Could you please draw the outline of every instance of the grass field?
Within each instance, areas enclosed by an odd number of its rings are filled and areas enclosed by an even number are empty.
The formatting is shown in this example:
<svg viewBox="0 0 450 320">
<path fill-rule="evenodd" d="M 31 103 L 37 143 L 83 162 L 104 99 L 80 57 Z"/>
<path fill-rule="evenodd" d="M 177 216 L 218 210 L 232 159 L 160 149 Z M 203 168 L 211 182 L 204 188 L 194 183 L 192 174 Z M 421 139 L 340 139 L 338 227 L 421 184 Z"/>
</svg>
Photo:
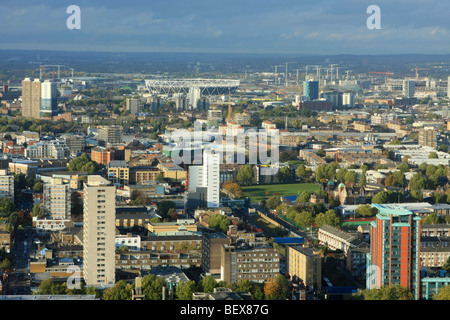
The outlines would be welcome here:
<svg viewBox="0 0 450 320">
<path fill-rule="evenodd" d="M 313 183 L 294 183 L 292 184 L 280 184 L 264 185 L 246 186 L 242 187 L 244 195 L 251 198 L 251 202 L 255 203 L 265 199 L 277 193 L 281 196 L 291 196 L 296 195 L 304 191 L 315 192 L 320 191 L 320 185 Z M 269 195 L 265 194 L 270 191 Z"/>
</svg>

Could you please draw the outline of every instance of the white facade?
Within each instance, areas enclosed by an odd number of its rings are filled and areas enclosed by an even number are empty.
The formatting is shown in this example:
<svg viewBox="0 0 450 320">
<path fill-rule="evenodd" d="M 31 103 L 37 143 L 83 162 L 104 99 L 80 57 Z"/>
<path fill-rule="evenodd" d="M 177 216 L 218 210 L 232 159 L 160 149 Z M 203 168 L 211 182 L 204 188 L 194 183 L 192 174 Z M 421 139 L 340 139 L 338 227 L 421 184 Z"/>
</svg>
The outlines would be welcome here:
<svg viewBox="0 0 450 320">
<path fill-rule="evenodd" d="M 203 179 L 203 183 L 207 188 L 207 200 L 208 208 L 220 207 L 220 168 L 221 154 L 206 151 L 204 152 L 203 165 L 204 170 Z"/>
<path fill-rule="evenodd" d="M 44 214 L 49 216 L 53 219 L 65 219 L 70 217 L 71 213 L 71 192 L 69 184 L 65 184 L 62 178 L 53 178 L 51 183 L 45 183 L 44 186 L 43 202 L 44 204 Z"/>
<path fill-rule="evenodd" d="M 116 235 L 115 240 L 115 245 L 116 247 L 121 248 L 124 246 L 128 247 L 130 249 L 140 251 L 141 245 L 141 238 L 139 235 L 135 236 L 129 235 Z"/>
<path fill-rule="evenodd" d="M 70 151 L 66 144 L 64 140 L 51 140 L 49 141 L 41 141 L 35 144 L 28 146 L 25 150 L 25 157 L 36 159 L 40 158 L 65 159 L 70 155 Z"/>
<path fill-rule="evenodd" d="M 196 188 L 201 187 L 207 187 L 207 208 L 215 208 L 220 206 L 220 169 L 221 153 L 213 153 L 213 151 L 204 151 L 203 158 L 203 166 L 193 166 L 189 167 L 189 181 L 188 192 L 195 192 Z"/>
<path fill-rule="evenodd" d="M 350 107 L 354 107 L 355 105 L 355 98 L 354 94 L 350 93 L 343 93 L 342 96 L 342 105 L 345 106 Z"/>
</svg>

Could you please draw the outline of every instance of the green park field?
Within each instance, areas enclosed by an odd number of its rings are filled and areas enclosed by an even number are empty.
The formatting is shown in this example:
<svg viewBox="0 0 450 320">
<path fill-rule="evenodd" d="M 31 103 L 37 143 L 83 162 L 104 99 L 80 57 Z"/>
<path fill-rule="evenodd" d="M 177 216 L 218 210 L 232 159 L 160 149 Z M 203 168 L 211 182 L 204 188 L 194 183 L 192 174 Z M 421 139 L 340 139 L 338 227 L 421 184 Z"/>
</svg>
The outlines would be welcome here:
<svg viewBox="0 0 450 320">
<path fill-rule="evenodd" d="M 320 191 L 320 185 L 313 183 L 292 183 L 290 184 L 283 184 L 261 185 L 247 186 L 243 186 L 242 189 L 244 196 L 251 198 L 251 202 L 255 203 L 274 195 L 285 196 L 293 196 L 299 194 L 304 191 L 315 192 Z M 271 194 L 266 194 L 268 192 Z"/>
</svg>

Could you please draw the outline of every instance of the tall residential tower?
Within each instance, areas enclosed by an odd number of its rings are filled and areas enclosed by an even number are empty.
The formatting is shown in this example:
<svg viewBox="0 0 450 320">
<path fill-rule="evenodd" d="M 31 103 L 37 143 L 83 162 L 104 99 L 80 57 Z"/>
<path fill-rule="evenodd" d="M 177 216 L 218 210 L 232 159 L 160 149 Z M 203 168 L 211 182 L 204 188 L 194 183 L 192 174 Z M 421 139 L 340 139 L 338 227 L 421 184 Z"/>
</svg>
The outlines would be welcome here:
<svg viewBox="0 0 450 320">
<path fill-rule="evenodd" d="M 109 181 L 100 176 L 94 175 L 89 177 L 84 186 L 83 231 L 83 275 L 87 286 L 94 286 L 98 287 L 105 286 L 114 285 L 115 281 L 115 186 Z"/>
</svg>

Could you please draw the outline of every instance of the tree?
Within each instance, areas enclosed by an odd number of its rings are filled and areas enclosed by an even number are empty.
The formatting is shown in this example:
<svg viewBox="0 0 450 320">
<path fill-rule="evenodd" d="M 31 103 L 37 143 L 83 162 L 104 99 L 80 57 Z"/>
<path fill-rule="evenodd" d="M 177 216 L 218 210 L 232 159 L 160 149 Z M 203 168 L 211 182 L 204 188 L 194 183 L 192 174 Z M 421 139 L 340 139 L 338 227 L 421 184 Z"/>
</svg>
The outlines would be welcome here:
<svg viewBox="0 0 450 320">
<path fill-rule="evenodd" d="M 315 224 L 319 227 L 323 226 L 324 225 L 328 225 L 336 227 L 339 227 L 341 224 L 341 219 L 332 208 L 324 213 L 319 213 L 315 218 Z"/>
<path fill-rule="evenodd" d="M 95 161 L 91 161 L 85 152 L 82 155 L 69 161 L 69 171 L 81 171 L 86 172 L 89 174 L 93 174 L 99 170 L 98 165 Z"/>
<path fill-rule="evenodd" d="M 321 157 L 324 157 L 326 154 L 325 150 L 322 148 L 321 148 L 317 151 L 317 155 Z"/>
<path fill-rule="evenodd" d="M 223 188 L 233 195 L 234 196 L 239 198 L 243 197 L 244 193 L 243 195 L 242 187 L 239 184 L 232 180 L 228 180 L 223 183 Z"/>
<path fill-rule="evenodd" d="M 167 213 L 167 215 L 172 221 L 176 221 L 178 218 L 178 213 L 176 209 L 174 208 L 170 208 Z"/>
<path fill-rule="evenodd" d="M 297 197 L 296 202 L 299 203 L 305 203 L 309 202 L 311 195 L 311 193 L 307 191 L 304 191 Z"/>
<path fill-rule="evenodd" d="M 436 213 L 432 213 L 430 214 L 422 220 L 422 224 L 438 224 L 442 222 L 442 220 L 438 217 Z"/>
<path fill-rule="evenodd" d="M 355 171 L 351 170 L 346 173 L 344 178 L 346 183 L 355 184 L 357 180 L 357 173 Z"/>
<path fill-rule="evenodd" d="M 446 273 L 450 273 L 450 256 L 449 256 L 446 262 L 443 266 L 442 268 L 448 272 Z"/>
<path fill-rule="evenodd" d="M 356 210 L 356 212 L 359 216 L 366 217 L 370 217 L 374 216 L 378 213 L 378 209 L 367 204 L 362 204 L 364 205 L 360 205 Z"/>
<path fill-rule="evenodd" d="M 116 282 L 114 286 L 111 288 L 106 289 L 103 293 L 102 299 L 105 300 L 131 300 L 132 296 L 132 292 L 133 288 L 131 284 L 127 284 L 124 280 L 119 280 L 121 281 Z"/>
<path fill-rule="evenodd" d="M 382 286 L 380 289 L 376 289 L 364 290 L 363 295 L 366 300 L 412 300 L 414 299 L 410 289 L 399 285 L 395 285 L 390 287 L 386 286 Z"/>
<path fill-rule="evenodd" d="M 142 287 L 144 295 L 146 300 L 162 300 L 162 289 L 166 284 L 164 280 L 164 278 L 157 276 L 153 274 L 149 274 L 142 277 Z"/>
<path fill-rule="evenodd" d="M 9 217 L 13 211 L 14 209 L 14 205 L 13 201 L 9 198 L 8 197 L 4 197 L 0 199 L 0 217 Z"/>
<path fill-rule="evenodd" d="M 306 166 L 303 164 L 301 164 L 297 169 L 296 173 L 298 177 L 299 177 L 301 181 L 302 180 L 307 177 L 307 173 Z"/>
<path fill-rule="evenodd" d="M 361 175 L 360 180 L 359 182 L 360 186 L 365 187 L 367 184 L 366 175 L 366 171 L 363 171 Z"/>
<path fill-rule="evenodd" d="M 168 211 L 172 208 L 176 209 L 176 203 L 172 201 L 168 200 L 163 200 L 159 202 L 157 207 L 158 211 L 162 217 L 167 217 Z"/>
<path fill-rule="evenodd" d="M 43 209 L 39 203 L 36 203 L 33 207 L 33 217 L 35 217 L 42 218 L 44 214 L 44 213 Z"/>
<path fill-rule="evenodd" d="M 311 226 L 314 222 L 314 216 L 312 212 L 310 211 L 303 211 L 301 212 L 295 216 L 295 220 L 294 220 L 296 224 L 302 227 L 307 228 L 311 227 Z"/>
<path fill-rule="evenodd" d="M 450 300 L 450 285 L 446 285 L 438 289 L 437 293 L 433 295 L 432 299 L 435 300 Z"/>
<path fill-rule="evenodd" d="M 213 292 L 217 285 L 217 283 L 213 276 L 205 276 L 199 283 L 199 287 L 201 292 L 209 293 Z"/>
<path fill-rule="evenodd" d="M 409 172 L 410 168 L 409 164 L 407 163 L 401 163 L 401 164 L 397 166 L 397 169 L 404 173 L 405 172 Z"/>
<path fill-rule="evenodd" d="M 226 233 L 228 229 L 229 225 L 231 225 L 231 220 L 226 216 L 219 213 L 217 213 L 210 217 L 209 221 L 208 222 L 209 227 L 213 228 L 219 231 Z"/>
<path fill-rule="evenodd" d="M 164 180 L 164 174 L 161 172 L 157 174 L 155 178 L 155 180 L 159 182 L 163 182 Z"/>
<path fill-rule="evenodd" d="M 443 152 L 447 152 L 448 148 L 447 145 L 443 144 L 441 144 L 438 149 L 438 150 Z"/>
<path fill-rule="evenodd" d="M 322 164 L 318 166 L 315 171 L 315 179 L 318 183 L 319 182 L 323 179 L 326 178 L 326 166 L 323 164 Z"/>
<path fill-rule="evenodd" d="M 280 196 L 271 196 L 266 202 L 266 207 L 272 210 L 273 210 L 281 204 L 281 201 Z"/>
<path fill-rule="evenodd" d="M 277 173 L 277 176 L 280 182 L 282 183 L 286 183 L 290 181 L 291 179 L 291 172 L 289 168 L 287 167 L 281 167 Z"/>
<path fill-rule="evenodd" d="M 287 279 L 281 274 L 276 277 L 275 281 L 269 281 L 264 284 L 264 293 L 267 300 L 283 300 L 287 298 L 289 291 L 289 283 Z"/>
<path fill-rule="evenodd" d="M 34 192 L 38 193 L 42 193 L 43 191 L 44 184 L 43 181 L 37 181 L 34 185 L 32 189 L 33 189 Z"/>
<path fill-rule="evenodd" d="M 178 300 L 192 300 L 192 296 L 194 292 L 196 292 L 197 287 L 195 281 L 191 280 L 179 283 L 177 287 L 175 292 L 177 301 Z"/>
<path fill-rule="evenodd" d="M 243 165 L 239 170 L 236 176 L 236 180 L 240 183 L 247 185 L 254 181 L 254 174 L 253 169 L 251 165 Z"/>
<path fill-rule="evenodd" d="M 336 174 L 336 179 L 341 182 L 345 182 L 345 178 L 347 171 L 348 170 L 341 168 L 343 169 L 339 169 Z"/>
<path fill-rule="evenodd" d="M 439 158 L 437 153 L 435 152 L 431 152 L 428 157 L 428 159 L 437 159 Z"/>
</svg>

